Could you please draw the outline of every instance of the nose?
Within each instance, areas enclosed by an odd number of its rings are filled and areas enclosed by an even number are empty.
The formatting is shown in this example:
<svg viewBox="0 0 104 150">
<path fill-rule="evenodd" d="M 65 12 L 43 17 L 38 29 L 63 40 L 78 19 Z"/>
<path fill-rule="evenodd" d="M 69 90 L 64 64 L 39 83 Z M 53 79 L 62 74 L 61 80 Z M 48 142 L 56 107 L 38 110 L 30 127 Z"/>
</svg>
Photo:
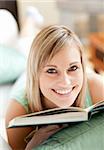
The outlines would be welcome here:
<svg viewBox="0 0 104 150">
<path fill-rule="evenodd" d="M 64 73 L 66 74 L 61 75 L 59 80 L 59 84 L 62 86 L 66 86 L 71 84 L 71 78 L 68 74 Z"/>
</svg>

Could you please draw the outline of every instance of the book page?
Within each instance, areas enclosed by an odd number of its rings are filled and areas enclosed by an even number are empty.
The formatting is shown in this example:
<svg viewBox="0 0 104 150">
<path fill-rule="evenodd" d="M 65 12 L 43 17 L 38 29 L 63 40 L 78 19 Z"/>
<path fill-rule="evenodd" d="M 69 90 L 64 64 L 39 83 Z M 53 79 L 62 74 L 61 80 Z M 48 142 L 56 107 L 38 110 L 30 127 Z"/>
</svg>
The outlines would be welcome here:
<svg viewBox="0 0 104 150">
<path fill-rule="evenodd" d="M 99 111 L 104 109 L 104 100 L 102 101 L 100 101 L 89 107 L 85 109 L 87 110 L 85 111 L 89 112 L 92 111 L 90 112 L 95 111 L 99 110 Z"/>
<path fill-rule="evenodd" d="M 88 119 L 88 115 L 86 111 L 80 112 L 81 111 L 76 112 L 72 112 L 71 110 L 71 112 L 60 114 L 55 114 L 43 116 L 42 115 L 40 116 L 23 117 L 19 118 L 19 117 L 14 119 L 9 122 L 8 128 L 14 127 L 25 126 L 29 126 L 42 125 L 57 124 L 69 123 L 74 122 L 87 121 Z"/>
<path fill-rule="evenodd" d="M 45 110 L 39 112 L 31 113 L 26 115 L 18 116 L 21 117 L 27 117 L 38 116 L 49 115 L 62 113 L 73 112 L 81 112 L 85 111 L 85 110 L 79 107 L 70 107 L 68 108 L 57 108 Z"/>
</svg>

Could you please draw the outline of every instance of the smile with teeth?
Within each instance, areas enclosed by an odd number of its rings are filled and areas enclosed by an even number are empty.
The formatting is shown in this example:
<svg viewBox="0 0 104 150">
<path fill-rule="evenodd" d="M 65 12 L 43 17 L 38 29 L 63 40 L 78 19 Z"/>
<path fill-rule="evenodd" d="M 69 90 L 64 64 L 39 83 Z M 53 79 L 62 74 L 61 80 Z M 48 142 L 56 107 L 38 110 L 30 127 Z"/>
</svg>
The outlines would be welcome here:
<svg viewBox="0 0 104 150">
<path fill-rule="evenodd" d="M 72 90 L 73 88 L 69 89 L 64 89 L 52 90 L 58 94 L 64 95 L 69 94 Z"/>
</svg>

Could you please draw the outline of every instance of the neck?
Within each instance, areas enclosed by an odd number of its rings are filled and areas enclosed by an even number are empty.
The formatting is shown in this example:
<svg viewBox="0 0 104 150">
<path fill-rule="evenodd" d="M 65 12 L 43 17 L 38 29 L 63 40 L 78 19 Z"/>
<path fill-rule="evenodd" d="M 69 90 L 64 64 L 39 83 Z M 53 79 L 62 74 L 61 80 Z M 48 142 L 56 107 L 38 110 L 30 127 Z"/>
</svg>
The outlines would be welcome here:
<svg viewBox="0 0 104 150">
<path fill-rule="evenodd" d="M 57 107 L 57 106 L 49 100 L 45 98 L 43 98 L 43 102 L 42 105 L 43 103 L 43 108 L 46 109 L 58 108 Z"/>
</svg>

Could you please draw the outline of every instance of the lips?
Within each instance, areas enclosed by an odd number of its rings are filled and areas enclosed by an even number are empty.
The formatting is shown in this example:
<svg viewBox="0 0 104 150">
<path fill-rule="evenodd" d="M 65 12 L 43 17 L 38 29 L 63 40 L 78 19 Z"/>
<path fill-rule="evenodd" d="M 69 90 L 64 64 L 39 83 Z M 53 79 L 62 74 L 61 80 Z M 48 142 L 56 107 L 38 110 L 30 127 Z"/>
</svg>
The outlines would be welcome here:
<svg viewBox="0 0 104 150">
<path fill-rule="evenodd" d="M 71 89 L 53 89 L 54 92 L 61 95 L 65 95 L 70 94 L 73 89 L 74 88 L 69 88 Z"/>
</svg>

